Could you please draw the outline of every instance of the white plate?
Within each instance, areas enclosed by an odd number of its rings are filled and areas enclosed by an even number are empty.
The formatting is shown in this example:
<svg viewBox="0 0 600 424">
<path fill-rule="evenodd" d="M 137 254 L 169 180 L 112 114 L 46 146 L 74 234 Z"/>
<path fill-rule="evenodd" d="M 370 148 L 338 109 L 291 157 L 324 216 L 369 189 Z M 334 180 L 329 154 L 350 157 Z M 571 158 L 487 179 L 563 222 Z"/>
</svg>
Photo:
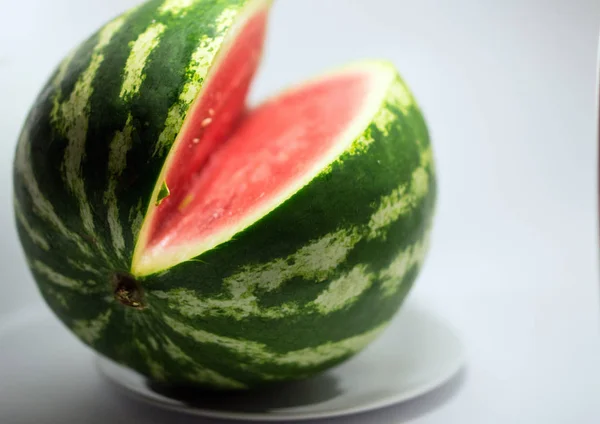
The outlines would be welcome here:
<svg viewBox="0 0 600 424">
<path fill-rule="evenodd" d="M 318 377 L 299 383 L 295 383 L 256 393 L 215 394 L 183 392 L 175 393 L 151 386 L 144 378 L 105 359 L 98 359 L 100 370 L 110 381 L 130 395 L 160 407 L 198 416 L 217 418 L 259 421 L 295 421 L 320 418 L 329 418 L 363 412 L 409 400 L 433 390 L 446 382 L 460 370 L 464 362 L 464 350 L 459 338 L 444 322 L 429 311 L 408 303 L 383 335 L 371 346 L 353 359 Z"/>
<path fill-rule="evenodd" d="M 156 406 L 197 416 L 262 421 L 292 421 L 339 416 L 372 410 L 414 398 L 442 385 L 458 372 L 463 365 L 464 353 L 461 342 L 447 324 L 426 309 L 409 303 L 380 338 L 360 355 L 340 366 L 316 378 L 262 393 L 195 397 L 191 402 L 167 396 L 151 389 L 144 379 L 105 360 L 97 360 L 102 374 L 126 393 Z M 123 405 L 133 411 L 140 408 L 132 403 L 119 404 L 117 408 L 107 396 L 106 388 L 99 384 L 88 349 L 84 348 L 58 321 L 44 306 L 35 306 L 10 316 L 0 317 L 0 422 L 64 422 L 83 417 L 87 420 L 113 414 Z M 117 416 L 123 417 L 126 411 L 120 411 Z"/>
</svg>

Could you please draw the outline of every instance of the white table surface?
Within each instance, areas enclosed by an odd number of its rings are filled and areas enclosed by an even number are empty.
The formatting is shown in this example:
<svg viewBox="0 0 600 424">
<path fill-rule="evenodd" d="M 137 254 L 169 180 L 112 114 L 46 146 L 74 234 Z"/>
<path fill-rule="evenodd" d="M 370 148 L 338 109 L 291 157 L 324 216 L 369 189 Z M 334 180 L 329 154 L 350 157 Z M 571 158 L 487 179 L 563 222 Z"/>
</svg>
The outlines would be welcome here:
<svg viewBox="0 0 600 424">
<path fill-rule="evenodd" d="M 266 60 L 254 90 L 254 99 L 328 67 L 362 57 L 384 57 L 394 61 L 417 95 L 431 127 L 440 177 L 440 198 L 432 251 L 412 296 L 433 307 L 458 329 L 468 349 L 468 371 L 457 381 L 428 397 L 379 412 L 333 422 L 346 423 L 560 423 L 597 424 L 600 420 L 600 306 L 596 212 L 595 78 L 600 5 L 597 0 L 421 0 L 280 0 L 274 10 Z M 0 270 L 0 317 L 41 301 L 25 266 L 14 228 L 11 204 L 11 164 L 18 131 L 32 100 L 60 57 L 79 39 L 137 0 L 80 1 L 76 0 L 0 0 L 0 196 L 6 207 L 0 209 Z M 33 422 L 33 417 L 46 417 L 42 422 L 131 423 L 197 422 L 121 400 L 99 380 L 73 399 L 32 388 L 44 386 L 44 378 L 56 378 L 38 369 L 39 386 L 29 370 L 21 370 L 17 360 L 0 364 L 0 423 Z M 89 367 L 89 355 L 83 348 L 81 356 L 71 360 Z M 27 389 L 30 397 L 17 401 L 10 395 Z"/>
</svg>

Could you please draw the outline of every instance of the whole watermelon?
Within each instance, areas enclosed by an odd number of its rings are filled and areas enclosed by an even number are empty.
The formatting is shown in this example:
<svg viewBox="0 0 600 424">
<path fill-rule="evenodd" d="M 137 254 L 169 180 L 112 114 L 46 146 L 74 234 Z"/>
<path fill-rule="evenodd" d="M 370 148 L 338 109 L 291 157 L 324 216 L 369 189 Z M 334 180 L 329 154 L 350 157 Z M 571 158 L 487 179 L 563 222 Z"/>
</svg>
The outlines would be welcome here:
<svg viewBox="0 0 600 424">
<path fill-rule="evenodd" d="M 14 204 L 19 235 L 30 269 L 46 302 L 63 323 L 81 340 L 97 352 L 156 381 L 225 389 L 244 389 L 267 383 L 306 378 L 350 358 L 380 335 L 406 298 L 426 255 L 436 196 L 435 172 L 427 128 L 416 102 L 392 65 L 375 61 L 355 63 L 327 73 L 276 95 L 254 109 L 246 107 L 246 95 L 261 58 L 271 3 L 266 0 L 151 0 L 112 20 L 66 56 L 41 92 L 24 125 L 14 160 Z"/>
</svg>

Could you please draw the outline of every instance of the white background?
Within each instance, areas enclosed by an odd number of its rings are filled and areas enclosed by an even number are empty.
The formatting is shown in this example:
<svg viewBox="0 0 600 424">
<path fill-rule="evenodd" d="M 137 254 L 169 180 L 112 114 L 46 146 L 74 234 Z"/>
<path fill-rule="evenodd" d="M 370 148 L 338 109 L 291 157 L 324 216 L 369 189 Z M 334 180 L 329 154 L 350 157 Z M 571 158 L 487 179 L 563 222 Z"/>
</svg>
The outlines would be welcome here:
<svg viewBox="0 0 600 424">
<path fill-rule="evenodd" d="M 458 389 L 443 402 L 412 404 L 415 413 L 406 413 L 402 406 L 359 418 L 353 422 L 478 423 L 600 423 L 600 306 L 596 212 L 595 79 L 600 2 L 592 0 L 507 0 L 503 1 L 435 0 L 280 0 L 274 9 L 266 60 L 255 86 L 254 99 L 334 65 L 366 57 L 381 57 L 393 60 L 417 96 L 430 125 L 439 170 L 440 198 L 431 255 L 412 295 L 435 308 L 458 329 L 468 349 L 468 369 Z M 40 301 L 16 238 L 11 205 L 12 156 L 20 126 L 37 92 L 64 53 L 110 17 L 138 2 L 134 0 L 81 1 L 77 0 L 0 0 L 0 197 L 4 207 L 0 208 L 0 271 L 0 316 Z M 99 396 L 96 410 L 106 414 L 99 422 L 125 420 L 126 412 L 105 396 Z M 170 415 L 154 413 L 142 419 L 147 423 L 166 423 Z M 10 390 L 7 383 L 0 380 L 0 398 Z M 19 373 L 14 371 L 11 385 L 18 384 Z M 78 406 L 66 404 L 54 407 L 63 410 Z M 91 422 L 83 411 L 80 421 Z"/>
</svg>

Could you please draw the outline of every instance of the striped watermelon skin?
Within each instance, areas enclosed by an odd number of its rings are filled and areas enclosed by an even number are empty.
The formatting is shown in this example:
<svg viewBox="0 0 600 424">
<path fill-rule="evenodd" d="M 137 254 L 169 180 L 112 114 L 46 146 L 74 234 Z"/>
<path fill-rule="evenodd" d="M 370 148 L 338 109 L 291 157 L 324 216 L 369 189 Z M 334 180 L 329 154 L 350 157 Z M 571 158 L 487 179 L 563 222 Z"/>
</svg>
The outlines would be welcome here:
<svg viewBox="0 0 600 424">
<path fill-rule="evenodd" d="M 273 381 L 306 378 L 350 358 L 377 337 L 400 307 L 417 276 L 426 254 L 436 199 L 436 178 L 428 130 L 411 92 L 390 64 L 373 64 L 383 76 L 392 75 L 382 107 L 342 156 L 283 204 L 217 248 L 157 274 L 135 277 L 143 292 L 144 308 L 126 307 L 114 299 L 115 275 L 128 275 L 137 237 L 161 169 L 195 96 L 200 89 L 224 37 L 249 1 L 238 0 L 170 0 L 148 2 L 112 21 L 66 57 L 42 91 L 28 117 L 19 140 L 14 164 L 14 202 L 19 234 L 31 271 L 46 302 L 67 327 L 92 349 L 157 381 L 194 384 L 213 388 L 243 389 Z"/>
</svg>

